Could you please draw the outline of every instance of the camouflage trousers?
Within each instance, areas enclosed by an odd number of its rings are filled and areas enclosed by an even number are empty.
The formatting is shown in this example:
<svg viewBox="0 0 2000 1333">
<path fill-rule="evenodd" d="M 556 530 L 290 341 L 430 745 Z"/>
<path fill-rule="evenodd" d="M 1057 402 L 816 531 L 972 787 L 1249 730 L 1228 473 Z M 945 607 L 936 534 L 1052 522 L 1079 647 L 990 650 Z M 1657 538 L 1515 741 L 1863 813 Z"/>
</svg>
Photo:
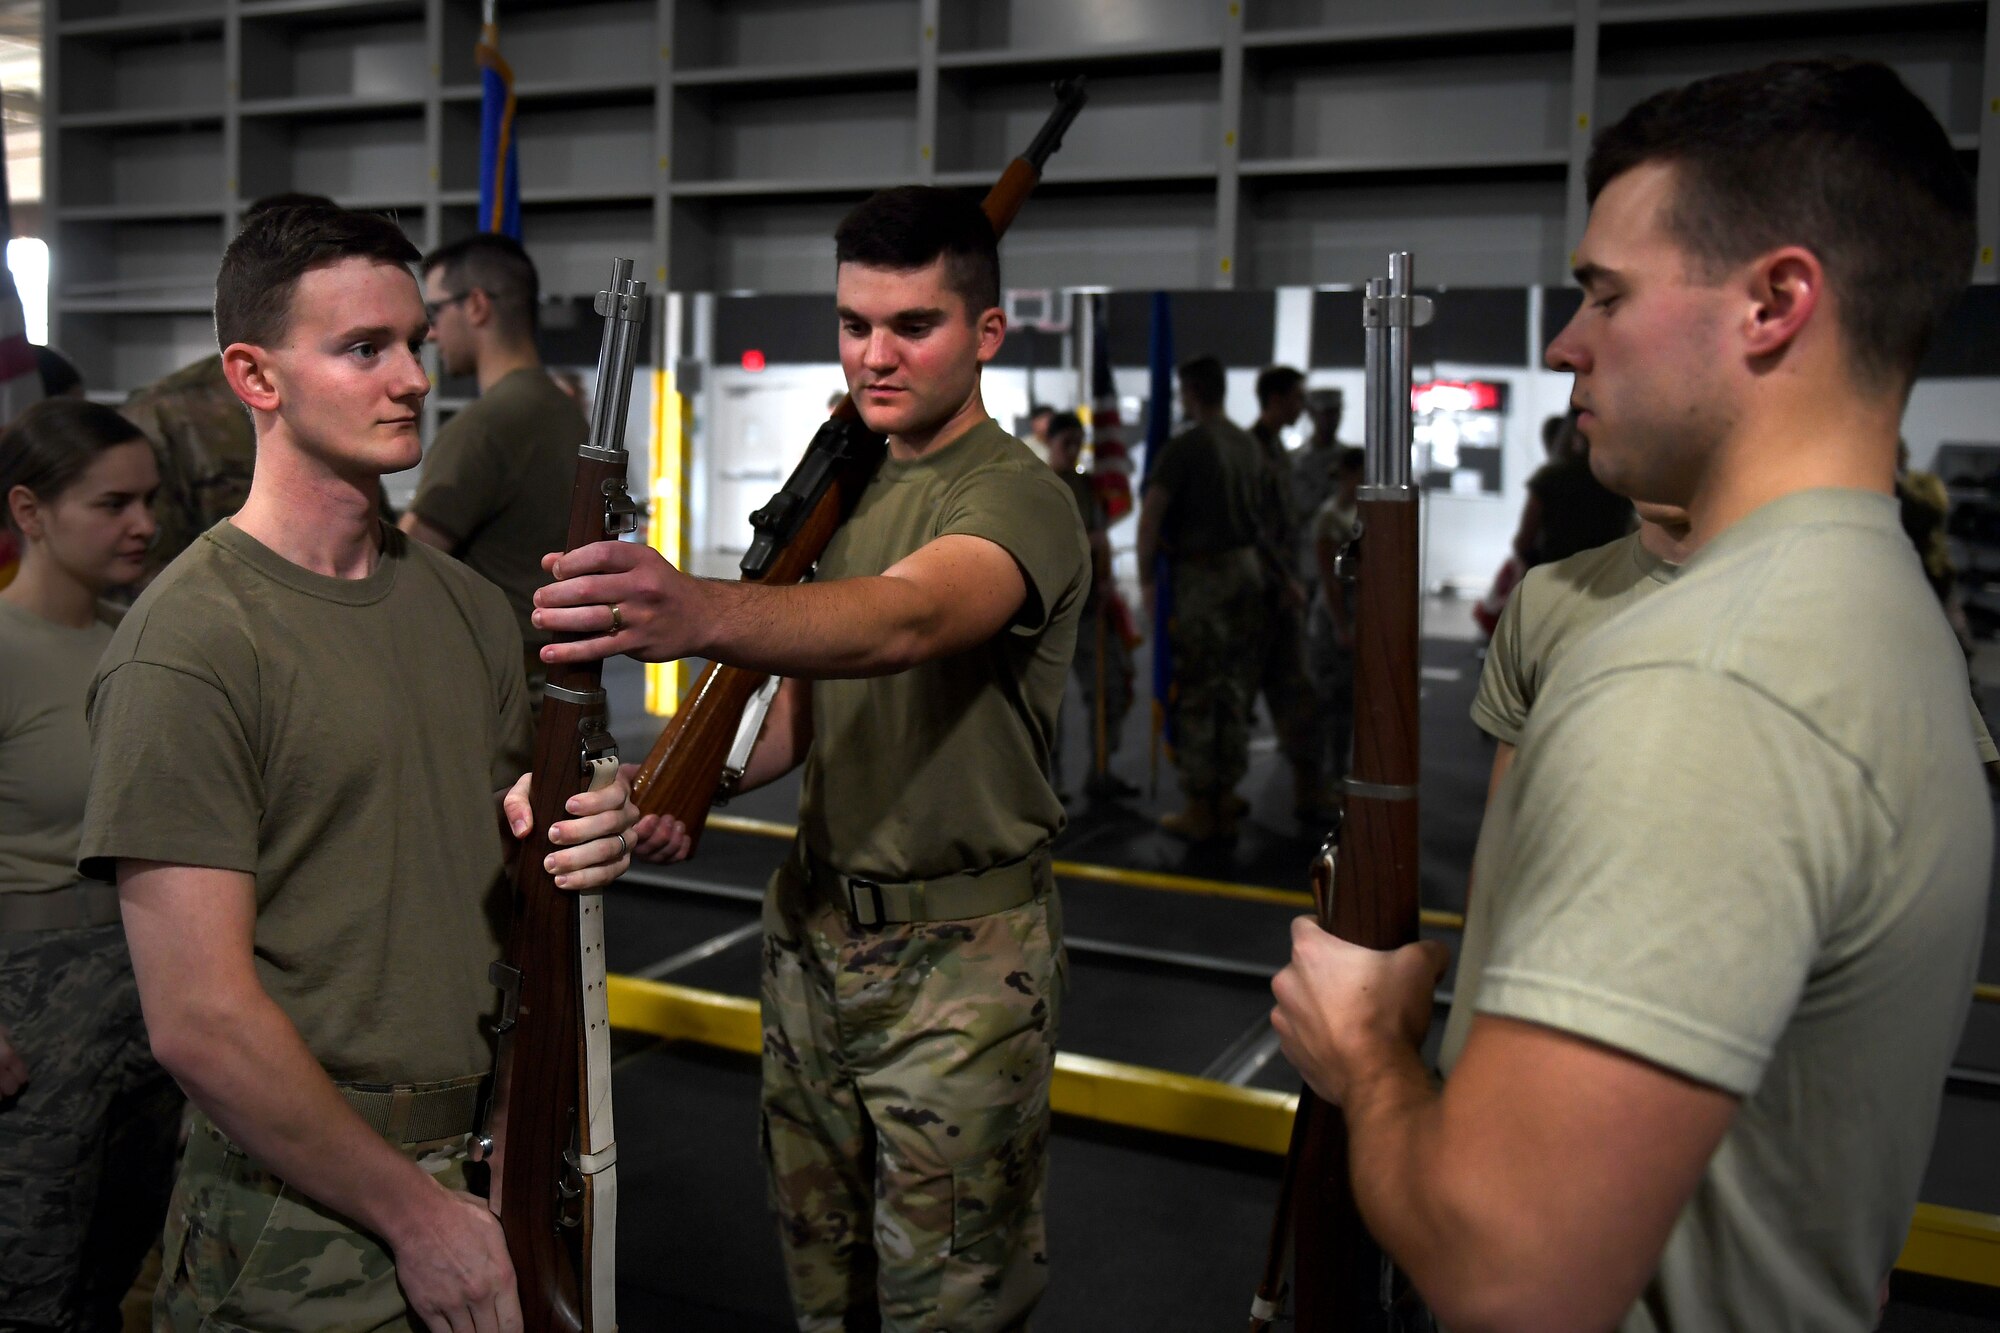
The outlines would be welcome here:
<svg viewBox="0 0 2000 1333">
<path fill-rule="evenodd" d="M 168 1215 L 160 1284 L 155 1294 L 154 1329 L 166 1333 L 424 1333 L 425 1323 L 408 1311 L 390 1253 L 378 1240 L 315 1203 L 254 1163 L 203 1115 L 197 1112 Z M 405 1151 L 449 1189 L 464 1190 L 465 1140 L 439 1148 Z"/>
<path fill-rule="evenodd" d="M 172 1177 L 182 1099 L 178 1088 L 151 1056 L 121 925 L 0 933 L 0 1019 L 28 1070 L 28 1081 L 17 1096 L 0 1102 L 0 1331 L 7 1333 L 99 1333 L 120 1328 L 119 1305 L 160 1230 Z"/>
<path fill-rule="evenodd" d="M 1190 797 L 1213 797 L 1232 790 L 1247 772 L 1251 712 L 1264 656 L 1261 645 L 1265 607 L 1262 575 L 1254 550 L 1243 548 L 1212 557 L 1176 559 L 1173 567 L 1171 633 L 1175 690 L 1175 760 L 1184 792 Z"/>
<path fill-rule="evenodd" d="M 1280 751 L 1295 772 L 1308 786 L 1317 784 L 1322 772 L 1325 741 L 1318 700 L 1307 670 L 1307 642 L 1303 614 L 1276 589 L 1267 587 L 1264 602 L 1263 630 L 1257 641 L 1261 655 L 1257 668 L 1257 688 L 1270 715 Z"/>
<path fill-rule="evenodd" d="M 860 927 L 806 886 L 797 853 L 774 881 L 764 909 L 762 1138 L 789 1286 L 801 1331 L 816 1333 L 1015 1330 L 1023 1327 L 1046 1286 L 1047 1260 L 1043 1200 L 1051 1081 L 1059 1016 L 1061 955 L 1059 908 L 1054 892 L 1016 908 L 969 920 Z"/>
</svg>

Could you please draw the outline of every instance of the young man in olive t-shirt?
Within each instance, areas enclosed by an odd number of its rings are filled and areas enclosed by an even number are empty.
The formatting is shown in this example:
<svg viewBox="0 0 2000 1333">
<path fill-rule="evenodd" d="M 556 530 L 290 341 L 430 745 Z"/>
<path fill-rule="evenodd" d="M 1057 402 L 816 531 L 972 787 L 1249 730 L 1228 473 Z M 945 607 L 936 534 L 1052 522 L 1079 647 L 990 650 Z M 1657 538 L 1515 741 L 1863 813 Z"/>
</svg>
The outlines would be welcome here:
<svg viewBox="0 0 2000 1333">
<path fill-rule="evenodd" d="M 505 1244 L 486 1202 L 463 1192 L 462 1163 L 492 1051 L 485 1020 L 496 1007 L 486 968 L 499 955 L 506 857 L 531 816 L 519 767 L 528 725 L 517 638 L 502 597 L 469 570 L 379 522 L 378 477 L 414 464 L 426 377 L 418 355 L 426 325 L 407 240 L 390 220 L 322 206 L 292 206 L 253 217 L 222 258 L 215 319 L 226 374 L 257 425 L 257 469 L 244 508 L 203 535 L 145 592 L 119 627 L 91 690 L 93 774 L 79 861 L 84 875 L 115 876 L 152 1049 L 199 1109 L 170 1214 L 154 1317 L 159 1328 L 443 1330 L 518 1326 L 520 1315 Z M 620 782 L 572 800 L 550 861 L 566 888 L 594 888 L 622 871 L 633 809 Z"/>
<path fill-rule="evenodd" d="M 837 230 L 839 349 L 863 421 L 888 436 L 888 456 L 821 558 L 813 583 L 789 587 L 690 579 L 642 546 L 598 543 L 553 562 L 558 581 L 536 595 L 545 630 L 596 636 L 544 649 L 547 661 L 627 652 L 651 661 L 697 654 L 784 677 L 742 783 L 754 787 L 805 763 L 799 838 L 765 901 L 763 1137 L 792 1296 L 802 1328 L 1018 1329 L 1038 1300 L 1048 1273 L 1042 1191 L 1059 1002 L 1061 937 L 1048 848 L 1064 817 L 1044 774 L 1090 572 L 1078 509 L 1054 472 L 986 416 L 979 374 L 1005 333 L 993 230 L 970 199 L 911 186 L 872 196 Z M 641 825 L 641 853 L 672 858 L 686 847 L 677 824 Z"/>
<path fill-rule="evenodd" d="M 540 558 L 564 543 L 576 458 L 589 426 L 576 404 L 546 373 L 535 344 L 539 276 L 521 244 L 503 235 L 480 232 L 426 255 L 422 267 L 426 308 L 445 375 L 475 375 L 480 396 L 445 422 L 425 456 L 417 492 L 399 524 L 404 531 L 457 557 L 504 592 L 524 641 L 531 704 L 545 675 L 536 654 L 549 637 L 531 624 L 533 594 L 546 580 Z"/>
<path fill-rule="evenodd" d="M 1963 664 L 1900 525 L 1891 487 L 1899 419 L 1927 340 L 1971 272 L 1973 197 L 1942 126 L 1885 65 L 1833 60 L 1788 62 L 1656 94 L 1605 133 L 1591 155 L 1591 219 L 1576 256 L 1586 302 L 1548 350 L 1551 366 L 1570 370 L 1594 469 L 1615 493 L 1685 509 L 1697 553 L 1677 577 L 1569 648 L 1542 691 L 1482 831 L 1477 880 L 1436 1087 L 1417 1053 L 1446 953 L 1433 942 L 1376 954 L 1302 925 L 1275 988 L 1279 1037 L 1314 1089 L 1343 1106 L 1363 1218 L 1448 1325 L 1535 1328 L 1868 1330 L 1906 1233 L 1978 962 L 1992 857 L 1992 816 L 1966 711 Z"/>
</svg>

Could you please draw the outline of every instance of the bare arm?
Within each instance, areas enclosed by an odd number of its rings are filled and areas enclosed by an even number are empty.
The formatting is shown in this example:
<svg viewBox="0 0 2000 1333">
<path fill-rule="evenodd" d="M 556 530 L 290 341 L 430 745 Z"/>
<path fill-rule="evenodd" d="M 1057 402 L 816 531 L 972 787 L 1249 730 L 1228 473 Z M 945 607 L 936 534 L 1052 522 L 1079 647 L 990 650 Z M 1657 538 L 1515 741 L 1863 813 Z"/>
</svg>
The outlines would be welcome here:
<svg viewBox="0 0 2000 1333">
<path fill-rule="evenodd" d="M 432 547 L 449 552 L 455 549 L 456 543 L 447 534 L 424 520 L 412 509 L 404 512 L 397 521 L 398 529 Z"/>
<path fill-rule="evenodd" d="M 1342 1105 L 1347 1120 L 1355 1195 L 1371 1231 L 1410 1275 L 1442 1321 L 1462 1333 L 1604 1329 L 1615 1324 L 1644 1289 L 1674 1224 L 1736 1113 L 1735 1097 L 1609 1048 L 1529 1023 L 1479 1016 L 1450 1079 L 1440 1091 L 1417 1055 L 1445 951 L 1431 942 L 1384 954 L 1343 943 L 1304 919 L 1294 933 L 1294 960 L 1273 985 L 1279 1002 L 1274 1018 L 1286 1052 L 1320 1094 Z"/>
<path fill-rule="evenodd" d="M 290 1021 L 264 990 L 253 967 L 254 882 L 247 873 L 121 859 L 118 871 L 125 928 L 154 1055 L 216 1124 L 254 1160 L 331 1210 L 348 1217 L 387 1242 L 412 1305 L 439 1331 L 450 1326 L 441 1312 L 475 1310 L 504 1330 L 521 1327 L 513 1275 L 497 1220 L 480 1200 L 447 1190 L 368 1127 L 341 1097 Z"/>
<path fill-rule="evenodd" d="M 1497 747 L 1490 773 L 1488 789 L 1486 796 L 1486 807 L 1490 809 L 1494 794 L 1513 763 L 1517 747 L 1510 743 L 1501 741 L 1496 743 Z M 1464 909 L 1469 912 L 1473 896 L 1475 881 L 1473 867 L 1468 867 Z"/>
<path fill-rule="evenodd" d="M 587 661 L 623 652 L 649 662 L 696 655 L 786 677 L 841 678 L 890 674 L 971 648 L 1000 632 L 1022 609 L 1029 587 L 1013 557 L 1000 545 L 979 537 L 954 533 L 934 540 L 878 575 L 775 588 L 754 582 L 703 580 L 686 575 L 648 548 L 631 543 L 603 542 L 544 560 L 557 581 L 537 592 L 535 622 L 541 629 L 598 636 L 550 645 L 542 651 L 545 662 Z M 619 605 L 623 630 L 610 632 L 610 605 Z"/>
</svg>

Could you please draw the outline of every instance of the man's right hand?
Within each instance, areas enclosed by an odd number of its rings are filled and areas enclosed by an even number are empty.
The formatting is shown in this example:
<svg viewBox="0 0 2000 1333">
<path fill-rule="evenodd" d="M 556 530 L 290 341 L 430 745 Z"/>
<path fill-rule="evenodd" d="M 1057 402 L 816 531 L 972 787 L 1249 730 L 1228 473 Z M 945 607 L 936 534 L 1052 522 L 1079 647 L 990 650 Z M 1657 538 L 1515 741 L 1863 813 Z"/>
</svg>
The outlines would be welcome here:
<svg viewBox="0 0 2000 1333">
<path fill-rule="evenodd" d="M 396 1235 L 387 1237 L 395 1259 L 397 1276 L 410 1306 L 432 1333 L 520 1333 L 523 1323 L 515 1277 L 500 1224 L 485 1202 L 470 1194 L 436 1186 L 435 1197 L 405 1217 Z"/>
<path fill-rule="evenodd" d="M 26 1064 L 12 1044 L 10 1031 L 4 1024 L 0 1024 L 0 1101 L 17 1095 L 29 1079 L 29 1072 Z"/>
</svg>

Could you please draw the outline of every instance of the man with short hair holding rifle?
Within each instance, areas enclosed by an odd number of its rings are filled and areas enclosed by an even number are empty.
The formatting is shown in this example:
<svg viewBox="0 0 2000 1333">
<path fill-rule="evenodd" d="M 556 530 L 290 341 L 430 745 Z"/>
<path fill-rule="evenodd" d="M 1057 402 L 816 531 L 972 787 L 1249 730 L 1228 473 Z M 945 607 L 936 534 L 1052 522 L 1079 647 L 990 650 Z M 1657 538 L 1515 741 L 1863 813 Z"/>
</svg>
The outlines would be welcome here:
<svg viewBox="0 0 2000 1333">
<path fill-rule="evenodd" d="M 107 648 L 92 690 L 93 775 L 80 855 L 83 874 L 115 880 L 153 1051 L 198 1109 L 167 1224 L 156 1327 L 302 1333 L 332 1328 L 500 1333 L 522 1327 L 512 1267 L 488 1203 L 464 1192 L 463 1163 L 489 1068 L 506 857 L 531 816 L 521 769 L 527 725 L 519 636 L 500 592 L 461 565 L 380 521 L 378 478 L 419 461 L 425 312 L 410 266 L 419 256 L 392 221 L 319 204 L 259 213 L 225 252 L 217 282 L 216 327 L 226 376 L 255 419 L 258 463 L 243 510 L 204 533 L 143 593 Z M 596 888 L 623 871 L 634 810 L 620 781 L 572 799 L 549 862 L 563 888 Z"/>
<path fill-rule="evenodd" d="M 603 542 L 551 560 L 557 581 L 537 594 L 537 623 L 551 632 L 590 636 L 543 650 L 550 663 L 626 653 L 650 661 L 697 655 L 783 678 L 738 789 L 757 787 L 805 764 L 799 838 L 765 898 L 763 1136 L 791 1292 L 802 1329 L 991 1330 L 1022 1328 L 1047 1280 L 1042 1198 L 1060 987 L 1061 933 L 1049 851 L 1064 815 L 1044 775 L 1089 579 L 1088 547 L 1076 507 L 1056 475 L 985 413 L 979 375 L 1005 337 L 993 228 L 973 201 L 939 189 L 908 187 L 878 193 L 851 213 L 836 232 L 838 345 L 852 396 L 868 428 L 887 434 L 889 453 L 822 555 L 814 582 L 787 586 L 692 579 L 643 546 Z M 675 860 L 687 847 L 675 820 L 642 825 L 640 853 Z"/>
<path fill-rule="evenodd" d="M 1966 715 L 1963 665 L 1900 524 L 1892 484 L 1899 421 L 1924 346 L 1971 270 L 1973 199 L 1943 128 L 1888 68 L 1874 63 L 1803 60 L 1706 80 L 1650 98 L 1600 139 L 1589 166 L 1593 211 L 1576 260 L 1587 301 L 1549 349 L 1550 365 L 1570 370 L 1595 473 L 1618 494 L 1685 509 L 1696 554 L 1679 577 L 1569 649 L 1542 692 L 1488 811 L 1438 1091 L 1417 1057 L 1445 952 L 1433 942 L 1376 954 L 1301 926 L 1273 1016 L 1290 1059 L 1347 1118 L 1355 1195 L 1369 1228 L 1450 1326 L 1501 1329 L 1869 1329 L 1907 1229 L 1977 964 L 1992 852 L 1992 817 Z"/>
</svg>

